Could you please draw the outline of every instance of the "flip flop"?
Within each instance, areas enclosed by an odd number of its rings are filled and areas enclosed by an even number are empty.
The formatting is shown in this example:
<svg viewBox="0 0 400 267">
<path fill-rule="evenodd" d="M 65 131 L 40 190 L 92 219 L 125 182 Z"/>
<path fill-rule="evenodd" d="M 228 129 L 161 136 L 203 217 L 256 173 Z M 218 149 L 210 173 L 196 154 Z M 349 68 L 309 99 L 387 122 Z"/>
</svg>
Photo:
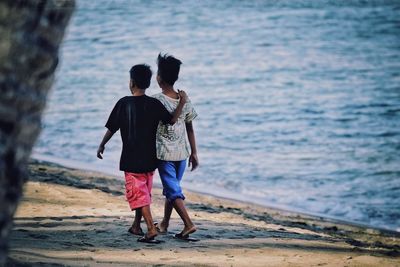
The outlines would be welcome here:
<svg viewBox="0 0 400 267">
<path fill-rule="evenodd" d="M 197 229 L 193 226 L 191 226 L 193 227 L 188 230 L 184 232 L 183 231 L 179 234 L 184 237 L 186 236 L 189 236 L 189 234 L 194 233 Z"/>
<path fill-rule="evenodd" d="M 160 224 L 157 222 L 155 222 L 154 225 L 155 226 L 158 233 L 161 234 L 167 234 L 168 232 L 168 230 L 162 231 L 161 230 L 158 225 Z"/>
<path fill-rule="evenodd" d="M 173 238 L 176 239 L 183 241 L 190 242 L 196 242 L 200 241 L 200 239 L 192 238 L 189 237 L 189 235 L 184 235 L 184 236 L 180 233 L 173 235 Z"/>
<path fill-rule="evenodd" d="M 154 238 L 148 238 L 145 236 L 140 237 L 142 238 L 137 239 L 137 242 L 139 242 L 153 244 L 158 244 L 163 242 L 165 242 L 161 240 L 157 240 L 153 237 Z"/>
<path fill-rule="evenodd" d="M 142 236 L 144 235 L 144 233 L 141 229 L 140 232 L 136 233 L 132 230 L 132 227 L 128 229 L 128 232 L 133 235 Z"/>
</svg>

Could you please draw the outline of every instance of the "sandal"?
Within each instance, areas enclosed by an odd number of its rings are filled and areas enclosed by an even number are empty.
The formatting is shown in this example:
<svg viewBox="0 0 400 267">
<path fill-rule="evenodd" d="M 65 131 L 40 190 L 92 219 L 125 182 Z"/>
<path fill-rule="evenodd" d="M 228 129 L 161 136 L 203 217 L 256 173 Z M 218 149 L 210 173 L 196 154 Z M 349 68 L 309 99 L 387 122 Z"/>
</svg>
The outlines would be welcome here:
<svg viewBox="0 0 400 267">
<path fill-rule="evenodd" d="M 133 235 L 142 236 L 144 235 L 144 233 L 141 228 L 139 232 L 134 232 L 131 226 L 128 230 L 129 233 Z"/>
<path fill-rule="evenodd" d="M 183 235 L 180 233 L 173 235 L 173 238 L 176 239 L 183 241 L 191 242 L 195 242 L 200 241 L 200 239 L 192 238 L 189 237 L 189 235 Z"/>
<path fill-rule="evenodd" d="M 158 233 L 160 234 L 164 234 L 168 233 L 168 230 L 166 229 L 163 231 L 162 232 L 160 226 L 159 228 L 159 223 L 157 222 L 155 222 L 154 225 L 155 226 Z"/>
<path fill-rule="evenodd" d="M 145 235 L 140 238 L 136 240 L 138 241 L 136 242 L 139 242 L 153 244 L 158 244 L 163 242 L 165 242 L 161 240 L 157 240 L 153 237 L 149 238 Z"/>
</svg>

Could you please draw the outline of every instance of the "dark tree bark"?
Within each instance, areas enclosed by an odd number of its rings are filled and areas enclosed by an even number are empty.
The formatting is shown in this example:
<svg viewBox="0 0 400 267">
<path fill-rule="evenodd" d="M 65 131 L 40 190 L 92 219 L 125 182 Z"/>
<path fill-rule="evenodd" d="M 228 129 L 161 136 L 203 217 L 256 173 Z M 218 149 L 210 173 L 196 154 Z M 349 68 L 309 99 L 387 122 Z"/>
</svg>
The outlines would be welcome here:
<svg viewBox="0 0 400 267">
<path fill-rule="evenodd" d="M 27 178 L 27 173 L 26 169 L 31 150 L 41 129 L 41 116 L 46 102 L 47 94 L 52 84 L 56 67 L 58 63 L 58 52 L 66 27 L 74 8 L 74 0 L 0 0 L 0 266 L 4 265 L 7 257 L 8 243 L 14 214 L 22 194 L 22 187 Z"/>
</svg>

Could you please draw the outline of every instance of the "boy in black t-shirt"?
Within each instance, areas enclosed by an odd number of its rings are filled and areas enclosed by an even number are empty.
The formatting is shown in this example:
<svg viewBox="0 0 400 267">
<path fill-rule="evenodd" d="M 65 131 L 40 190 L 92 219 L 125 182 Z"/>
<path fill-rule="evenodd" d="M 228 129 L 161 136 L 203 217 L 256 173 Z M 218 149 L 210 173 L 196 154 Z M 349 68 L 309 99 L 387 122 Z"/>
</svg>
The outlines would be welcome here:
<svg viewBox="0 0 400 267">
<path fill-rule="evenodd" d="M 149 87 L 152 74 L 149 66 L 142 64 L 133 66 L 130 71 L 130 88 L 132 96 L 123 97 L 118 101 L 113 109 L 105 126 L 107 130 L 99 147 L 97 153 L 97 157 L 101 159 L 106 144 L 116 131 L 120 130 L 123 146 L 120 161 L 120 170 L 125 172 L 126 197 L 131 209 L 135 211 L 135 219 L 129 231 L 131 233 L 135 235 L 144 235 L 137 241 L 151 243 L 159 243 L 160 241 L 154 239 L 157 234 L 152 218 L 150 207 L 153 175 L 157 165 L 156 150 L 156 132 L 159 121 L 166 123 L 174 124 L 181 113 L 187 97 L 184 91 L 179 91 L 180 97 L 180 102 L 172 116 L 159 101 L 144 94 L 145 90 Z M 140 221 L 142 216 L 144 217 L 148 230 L 145 235 L 140 227 Z"/>
</svg>

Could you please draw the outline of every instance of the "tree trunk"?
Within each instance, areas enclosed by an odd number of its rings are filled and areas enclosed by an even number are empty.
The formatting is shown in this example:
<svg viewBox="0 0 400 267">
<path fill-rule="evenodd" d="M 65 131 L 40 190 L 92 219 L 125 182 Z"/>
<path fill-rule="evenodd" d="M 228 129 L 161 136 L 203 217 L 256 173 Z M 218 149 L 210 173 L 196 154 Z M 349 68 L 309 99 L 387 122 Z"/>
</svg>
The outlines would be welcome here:
<svg viewBox="0 0 400 267">
<path fill-rule="evenodd" d="M 58 61 L 58 52 L 66 27 L 74 8 L 74 0 L 0 0 L 0 266 L 5 265 L 7 254 L 9 236 L 15 211 L 22 194 L 22 187 L 27 178 L 27 164 L 31 151 L 40 131 L 42 112 L 45 106 L 47 95 L 53 81 L 55 71 Z"/>
</svg>

